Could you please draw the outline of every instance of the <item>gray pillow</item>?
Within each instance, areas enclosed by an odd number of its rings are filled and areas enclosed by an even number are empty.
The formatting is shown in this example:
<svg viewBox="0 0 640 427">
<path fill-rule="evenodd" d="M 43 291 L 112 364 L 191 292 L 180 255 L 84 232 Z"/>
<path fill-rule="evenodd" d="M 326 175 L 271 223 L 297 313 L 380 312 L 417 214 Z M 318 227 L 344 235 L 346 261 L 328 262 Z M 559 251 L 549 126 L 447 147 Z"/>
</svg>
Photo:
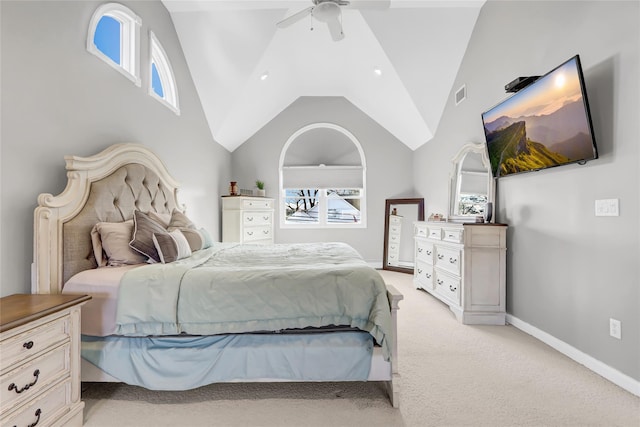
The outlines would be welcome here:
<svg viewBox="0 0 640 427">
<path fill-rule="evenodd" d="M 134 226 L 132 238 L 128 245 L 141 254 L 156 262 L 160 262 L 160 257 L 153 241 L 153 237 L 154 233 L 161 234 L 168 234 L 168 231 L 163 226 L 152 219 L 146 214 L 137 210 L 134 213 Z"/>
<path fill-rule="evenodd" d="M 160 257 L 160 262 L 165 263 L 169 263 L 187 257 L 191 255 L 191 251 L 187 240 L 180 230 L 174 230 L 167 234 L 159 233 L 153 233 L 153 239 L 154 245 Z"/>
</svg>

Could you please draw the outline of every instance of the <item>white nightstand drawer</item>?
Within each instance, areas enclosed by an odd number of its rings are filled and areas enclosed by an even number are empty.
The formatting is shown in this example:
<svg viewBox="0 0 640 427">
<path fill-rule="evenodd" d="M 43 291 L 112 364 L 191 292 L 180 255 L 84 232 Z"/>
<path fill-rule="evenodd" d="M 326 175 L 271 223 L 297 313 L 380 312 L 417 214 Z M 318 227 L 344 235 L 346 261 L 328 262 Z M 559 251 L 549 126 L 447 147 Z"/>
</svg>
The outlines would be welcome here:
<svg viewBox="0 0 640 427">
<path fill-rule="evenodd" d="M 21 404 L 21 403 L 31 399 L 41 391 L 54 382 L 58 381 L 61 377 L 70 375 L 70 344 L 67 343 L 19 367 L 0 377 L 0 412 L 4 412 L 10 408 Z"/>
<path fill-rule="evenodd" d="M 46 426 L 51 425 L 51 422 L 57 420 L 64 412 L 62 411 L 69 411 L 67 407 L 70 403 L 71 387 L 71 380 L 67 380 L 49 390 L 29 404 L 27 407 L 23 408 L 18 412 L 9 415 L 6 420 L 6 426 Z"/>
<path fill-rule="evenodd" d="M 266 199 L 262 200 L 258 199 L 246 199 L 248 200 L 243 200 L 242 209 L 273 209 L 273 199 Z"/>
<path fill-rule="evenodd" d="M 267 211 L 263 212 L 257 211 L 253 211 L 249 212 L 243 212 L 243 223 L 245 226 L 260 225 L 270 225 L 272 221 L 272 212 Z"/>
<path fill-rule="evenodd" d="M 258 240 L 270 239 L 272 231 L 270 226 L 263 226 L 261 227 L 256 227 L 246 228 L 244 231 L 244 242 L 250 242 Z"/>
<path fill-rule="evenodd" d="M 460 249 L 455 249 L 445 248 L 441 246 L 436 246 L 435 266 L 441 268 L 454 274 L 459 276 L 461 273 L 461 262 L 462 254 Z"/>
<path fill-rule="evenodd" d="M 70 318 L 66 316 L 9 338 L 0 343 L 0 360 L 2 363 L 2 371 L 12 366 L 17 362 L 34 356 L 52 346 L 70 339 L 69 330 L 69 326 Z"/>
<path fill-rule="evenodd" d="M 436 272 L 435 275 L 435 288 L 436 292 L 455 304 L 460 306 L 460 285 L 461 283 L 459 278 L 451 277 L 444 274 L 440 274 Z"/>
<path fill-rule="evenodd" d="M 418 224 L 414 225 L 414 235 L 417 237 L 428 237 L 428 229 L 426 225 L 423 224 L 417 225 Z"/>
</svg>

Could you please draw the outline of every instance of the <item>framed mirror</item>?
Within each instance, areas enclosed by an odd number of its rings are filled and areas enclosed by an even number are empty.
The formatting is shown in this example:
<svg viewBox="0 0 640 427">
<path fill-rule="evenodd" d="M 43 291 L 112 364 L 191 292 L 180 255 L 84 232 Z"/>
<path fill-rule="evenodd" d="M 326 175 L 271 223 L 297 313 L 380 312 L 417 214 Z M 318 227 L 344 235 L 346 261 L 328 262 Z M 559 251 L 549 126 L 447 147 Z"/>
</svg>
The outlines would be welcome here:
<svg viewBox="0 0 640 427">
<path fill-rule="evenodd" d="M 424 221 L 424 198 L 403 198 L 401 199 L 387 199 L 385 205 L 385 222 L 384 239 L 383 262 L 383 269 L 413 274 L 415 265 L 414 254 L 413 225 L 414 221 Z"/>
<path fill-rule="evenodd" d="M 489 159 L 487 155 L 485 145 L 481 144 L 470 143 L 465 145 L 452 160 L 452 170 L 450 178 L 449 199 L 449 219 L 456 222 L 478 222 L 480 218 L 491 220 L 493 216 L 494 204 L 495 182 L 492 176 Z"/>
</svg>

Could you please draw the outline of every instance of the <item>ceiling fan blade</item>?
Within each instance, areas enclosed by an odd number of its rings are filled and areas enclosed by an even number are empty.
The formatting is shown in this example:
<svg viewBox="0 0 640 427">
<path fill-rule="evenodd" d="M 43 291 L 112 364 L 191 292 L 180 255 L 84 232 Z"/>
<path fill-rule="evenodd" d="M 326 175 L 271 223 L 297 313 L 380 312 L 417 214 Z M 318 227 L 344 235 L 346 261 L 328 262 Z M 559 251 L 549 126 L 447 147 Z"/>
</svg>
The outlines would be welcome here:
<svg viewBox="0 0 640 427">
<path fill-rule="evenodd" d="M 278 22 L 276 25 L 279 28 L 285 28 L 299 21 L 313 12 L 314 6 L 312 6 L 297 12 L 290 16 Z"/>
<path fill-rule="evenodd" d="M 331 20 L 327 22 L 328 27 L 332 38 L 335 41 L 339 41 L 343 39 L 344 39 L 344 35 L 341 22 L 340 23 L 339 19 L 334 19 L 336 20 Z"/>
</svg>

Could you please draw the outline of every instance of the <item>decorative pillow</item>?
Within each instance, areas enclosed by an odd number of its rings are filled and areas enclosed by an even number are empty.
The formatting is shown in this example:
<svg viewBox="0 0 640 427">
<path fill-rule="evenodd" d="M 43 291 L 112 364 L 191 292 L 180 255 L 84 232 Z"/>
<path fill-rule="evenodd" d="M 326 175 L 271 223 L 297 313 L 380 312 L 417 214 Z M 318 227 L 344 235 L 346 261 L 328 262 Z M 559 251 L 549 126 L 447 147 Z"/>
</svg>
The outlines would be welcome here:
<svg viewBox="0 0 640 427">
<path fill-rule="evenodd" d="M 187 228 L 192 229 L 196 228 L 194 223 L 184 214 L 178 210 L 174 209 L 171 215 L 171 219 L 169 223 L 167 228 L 172 229 L 176 229 L 176 228 L 180 229 Z"/>
<path fill-rule="evenodd" d="M 187 239 L 180 230 L 175 230 L 168 233 L 154 233 L 152 238 L 153 238 L 154 245 L 159 255 L 160 262 L 165 263 L 169 263 L 189 256 L 192 254 Z"/>
<path fill-rule="evenodd" d="M 97 263 L 99 267 L 108 266 L 115 266 L 139 264 L 146 262 L 146 257 L 135 251 L 129 246 L 134 226 L 133 220 L 130 220 L 118 223 L 100 222 L 95 224 L 91 232 L 91 237 L 94 254 Z"/>
<path fill-rule="evenodd" d="M 164 234 L 168 234 L 168 232 L 163 226 L 152 219 L 146 214 L 136 210 L 134 213 L 134 226 L 132 238 L 129 243 L 129 246 L 141 254 L 156 262 L 160 262 L 160 257 L 153 241 L 153 233 Z"/>
<path fill-rule="evenodd" d="M 149 217 L 166 228 L 168 228 L 169 225 L 171 221 L 172 215 L 171 213 L 157 213 L 151 211 L 147 213 Z"/>
<path fill-rule="evenodd" d="M 203 242 L 202 249 L 205 249 L 210 247 L 213 245 L 213 241 L 210 235 L 207 230 L 203 228 L 199 228 L 198 230 L 201 235 Z"/>
</svg>

